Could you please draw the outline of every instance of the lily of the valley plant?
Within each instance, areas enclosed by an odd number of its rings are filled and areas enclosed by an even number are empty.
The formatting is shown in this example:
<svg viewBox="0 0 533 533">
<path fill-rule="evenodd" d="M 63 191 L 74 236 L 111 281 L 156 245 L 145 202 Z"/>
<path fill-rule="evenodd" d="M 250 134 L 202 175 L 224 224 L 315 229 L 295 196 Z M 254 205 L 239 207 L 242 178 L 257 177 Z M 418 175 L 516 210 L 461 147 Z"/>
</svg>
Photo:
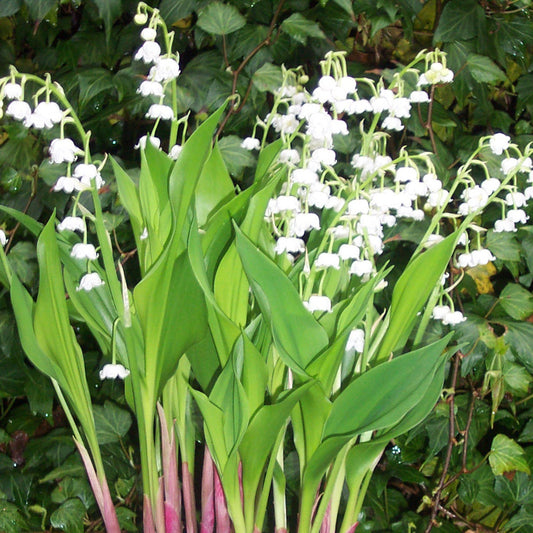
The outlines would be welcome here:
<svg viewBox="0 0 533 533">
<path fill-rule="evenodd" d="M 296 530 L 302 533 L 354 532 L 369 480 L 388 442 L 424 420 L 441 394 L 452 333 L 432 342 L 426 330 L 432 319 L 451 326 L 465 320 L 450 296 L 462 269 L 492 261 L 478 219 L 485 206 L 496 203 L 503 213 L 493 231 L 512 231 L 527 219 L 522 208 L 533 195 L 531 150 L 522 151 L 501 133 L 484 138 L 448 183 L 439 178 L 433 154 L 399 148 L 392 157 L 387 144 L 414 112 L 426 113 L 437 87 L 454 79 L 440 51 L 420 54 L 413 63 L 395 71 L 389 83 L 349 77 L 343 55 L 330 52 L 322 63 L 322 75 L 313 91 L 306 90 L 302 70 L 285 71 L 270 114 L 258 123 L 242 146 L 258 153 L 253 185 L 237 193 L 213 135 L 228 103 L 205 120 L 186 141 L 187 121 L 177 117 L 178 58 L 172 51 L 172 37 L 157 11 L 141 3 L 136 18 L 144 43 L 133 59 L 146 65 L 147 74 L 137 90 L 147 100 L 146 116 L 154 126 L 138 143 L 141 165 L 138 181 L 113 158 L 92 158 L 89 135 L 58 84 L 13 70 L 0 83 L 4 117 L 34 130 L 49 129 L 57 135 L 49 146 L 50 163 L 63 170 L 51 193 L 72 195 L 70 214 L 59 221 L 53 213 L 45 226 L 20 213 L 3 208 L 38 237 L 39 291 L 35 302 L 12 269 L 9 258 L 2 249 L 2 280 L 9 289 L 23 347 L 30 361 L 52 380 L 71 427 L 108 532 L 121 531 L 102 462 L 85 371 L 83 351 L 70 323 L 83 320 L 102 351 L 101 379 L 123 379 L 127 402 L 137 421 L 141 462 L 144 532 L 251 532 Z M 128 214 L 137 250 L 140 280 L 126 279 L 106 228 L 99 195 L 104 165 L 113 166 L 119 200 Z M 419 226 L 422 237 L 401 272 L 385 256 L 404 229 Z M 287 516 L 285 458 L 296 451 L 299 473 L 298 516 Z M 335 149 L 351 134 L 358 149 L 349 156 Z M 161 120 L 170 123 L 168 144 L 156 137 Z M 203 416 L 202 435 L 192 421 L 193 408 Z M 380 292 L 385 289 L 393 296 L 384 309 Z M 193 471 L 201 458 L 202 472 Z"/>
</svg>

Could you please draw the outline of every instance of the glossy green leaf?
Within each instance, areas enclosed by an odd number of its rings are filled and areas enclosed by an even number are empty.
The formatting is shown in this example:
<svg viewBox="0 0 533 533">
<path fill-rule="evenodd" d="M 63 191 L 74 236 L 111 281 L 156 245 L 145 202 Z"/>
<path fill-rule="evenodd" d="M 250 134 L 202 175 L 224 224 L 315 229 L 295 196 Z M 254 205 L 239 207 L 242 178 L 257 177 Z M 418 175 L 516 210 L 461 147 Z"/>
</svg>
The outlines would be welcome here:
<svg viewBox="0 0 533 533">
<path fill-rule="evenodd" d="M 438 25 L 433 38 L 434 43 L 443 42 L 448 42 L 456 40 L 466 40 L 475 37 L 478 33 L 478 23 L 484 19 L 485 15 L 484 11 L 476 0 L 452 0 L 445 5 L 440 17 Z"/>
<path fill-rule="evenodd" d="M 132 423 L 131 415 L 128 411 L 119 407 L 110 401 L 106 401 L 103 406 L 95 405 L 93 408 L 96 429 L 98 441 L 100 445 L 116 442 L 121 438 L 125 436 L 129 429 Z"/>
<path fill-rule="evenodd" d="M 317 23 L 307 19 L 300 13 L 293 13 L 281 23 L 281 29 L 295 40 L 302 44 L 306 44 L 308 38 L 319 39 L 325 39 L 325 36 Z"/>
<path fill-rule="evenodd" d="M 37 21 L 41 21 L 55 6 L 57 9 L 57 0 L 24 0 L 31 18 Z"/>
<path fill-rule="evenodd" d="M 4 205 L 0 205 L 0 210 L 6 213 L 22 224 L 23 226 L 35 236 L 37 237 L 40 233 L 42 231 L 43 225 L 28 215 L 17 210 Z"/>
<path fill-rule="evenodd" d="M 530 474 L 530 469 L 528 465 L 524 451 L 521 446 L 512 439 L 503 434 L 499 434 L 494 437 L 492 443 L 489 458 L 489 463 L 491 467 L 492 471 L 495 475 L 501 475 L 506 472 L 521 471 Z"/>
<path fill-rule="evenodd" d="M 240 256 L 251 287 L 263 314 L 269 323 L 272 330 L 273 338 L 282 358 L 290 368 L 302 373 L 313 357 L 323 349 L 328 343 L 328 338 L 325 331 L 304 306 L 297 291 L 285 274 L 248 239 L 239 229 L 235 226 L 237 250 Z"/>
<path fill-rule="evenodd" d="M 226 169 L 218 143 L 217 143 L 211 153 L 204 166 L 197 185 L 195 202 L 198 224 L 201 228 L 204 225 L 212 211 L 224 201 L 236 195 L 233 183 Z"/>
<path fill-rule="evenodd" d="M 219 148 L 226 167 L 230 174 L 238 178 L 242 173 L 244 168 L 253 166 L 255 162 L 255 158 L 253 154 L 241 146 L 242 139 L 235 135 L 228 135 L 220 139 L 217 144 Z"/>
<path fill-rule="evenodd" d="M 122 10 L 122 0 L 94 0 L 94 1 L 98 8 L 100 18 L 103 18 L 106 35 L 106 40 L 109 41 L 111 30 L 113 23 L 117 17 L 121 14 Z"/>
<path fill-rule="evenodd" d="M 219 35 L 227 35 L 243 27 L 247 22 L 235 6 L 218 2 L 211 2 L 200 12 L 197 23 L 199 27 L 208 33 Z"/>
<path fill-rule="evenodd" d="M 50 516 L 50 523 L 55 528 L 70 533 L 83 533 L 84 529 L 83 520 L 86 512 L 85 507 L 79 498 L 72 498 L 67 500 L 55 511 Z"/>
<path fill-rule="evenodd" d="M 109 70 L 101 68 L 90 68 L 92 69 L 83 70 L 78 76 L 78 80 L 80 91 L 79 101 L 81 107 L 85 107 L 93 98 L 104 92 L 108 92 L 114 90 L 113 75 Z"/>
<path fill-rule="evenodd" d="M 265 63 L 253 74 L 252 79 L 253 84 L 259 91 L 264 92 L 269 91 L 274 92 L 281 86 L 283 81 L 281 68 L 278 66 L 271 63 Z"/>
<path fill-rule="evenodd" d="M 474 79 L 481 83 L 487 83 L 494 84 L 507 81 L 507 77 L 503 71 L 488 57 L 476 54 L 470 54 L 467 60 L 468 68 Z"/>
<path fill-rule="evenodd" d="M 432 381 L 443 352 L 451 337 L 450 333 L 442 339 L 432 344 L 396 358 L 369 370 L 358 377 L 344 389 L 333 403 L 332 409 L 324 430 L 325 438 L 340 435 L 356 435 L 366 431 L 386 428 L 395 424 L 422 399 Z"/>
<path fill-rule="evenodd" d="M 401 350 L 405 344 L 414 326 L 418 314 L 421 310 L 443 274 L 453 252 L 457 235 L 454 233 L 421 254 L 409 263 L 395 285 L 390 308 L 390 318 L 388 327 L 377 354 L 377 361 L 385 360 L 394 350 Z"/>
<path fill-rule="evenodd" d="M 515 320 L 524 320 L 533 314 L 533 297 L 529 291 L 520 285 L 515 283 L 508 283 L 500 293 L 499 302 L 504 311 Z"/>
<path fill-rule="evenodd" d="M 211 402 L 218 406 L 223 413 L 224 421 L 223 425 L 226 448 L 229 454 L 241 440 L 247 427 L 249 418 L 249 413 L 248 404 L 243 386 L 236 375 L 234 365 L 233 358 L 230 358 L 223 369 L 214 386 L 209 398 Z"/>
<path fill-rule="evenodd" d="M 22 0 L 4 0 L 0 5 L 0 17 L 7 17 L 13 15 L 19 11 L 22 6 Z"/>
</svg>

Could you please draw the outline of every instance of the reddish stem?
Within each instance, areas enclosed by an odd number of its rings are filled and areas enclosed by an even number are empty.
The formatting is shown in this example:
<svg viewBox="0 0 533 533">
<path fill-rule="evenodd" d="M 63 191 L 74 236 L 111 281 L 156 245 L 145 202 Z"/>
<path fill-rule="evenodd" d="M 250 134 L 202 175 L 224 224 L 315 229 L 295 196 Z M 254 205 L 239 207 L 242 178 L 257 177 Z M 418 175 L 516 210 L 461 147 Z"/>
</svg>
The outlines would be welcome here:
<svg viewBox="0 0 533 533">
<path fill-rule="evenodd" d="M 185 516 L 186 533 L 197 533 L 196 514 L 196 505 L 194 491 L 194 483 L 187 462 L 182 462 L 182 472 L 183 494 L 183 500 Z"/>
<path fill-rule="evenodd" d="M 215 469 L 214 474 L 215 500 L 216 531 L 218 533 L 230 533 L 232 530 L 223 489 L 217 470 Z"/>
<path fill-rule="evenodd" d="M 202 515 L 201 522 L 200 533 L 213 533 L 215 524 L 215 508 L 214 485 L 214 463 L 206 445 L 205 447 L 203 465 L 201 495 Z"/>
</svg>

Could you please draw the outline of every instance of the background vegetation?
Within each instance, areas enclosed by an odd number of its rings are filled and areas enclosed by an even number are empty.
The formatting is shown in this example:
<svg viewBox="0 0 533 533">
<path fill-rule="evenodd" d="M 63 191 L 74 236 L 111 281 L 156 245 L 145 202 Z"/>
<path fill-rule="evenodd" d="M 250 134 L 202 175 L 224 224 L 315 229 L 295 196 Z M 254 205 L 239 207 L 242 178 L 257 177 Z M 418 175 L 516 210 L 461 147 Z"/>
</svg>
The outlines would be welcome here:
<svg viewBox="0 0 533 533">
<path fill-rule="evenodd" d="M 413 117 L 395 142 L 435 153 L 441 180 L 453 180 L 454 171 L 481 136 L 500 131 L 512 135 L 521 146 L 533 141 L 533 12 L 530 1 L 442 0 L 327 0 L 316 2 L 301 0 L 235 0 L 224 3 L 192 0 L 152 0 L 175 31 L 175 46 L 182 56 L 179 95 L 181 112 L 191 111 L 191 129 L 230 94 L 240 94 L 239 110 L 224 117 L 221 150 L 236 184 L 245 188 L 254 160 L 239 144 L 249 134 L 256 117 L 266 115 L 272 92 L 280 85 L 281 68 L 302 65 L 311 80 L 319 75 L 318 63 L 328 49 L 346 50 L 351 75 L 389 76 L 390 70 L 414 57 L 423 48 L 441 47 L 456 78 L 451 85 L 437 88 L 427 116 Z M 371 484 L 361 531 L 533 531 L 533 403 L 531 387 L 533 368 L 533 225 L 514 234 L 486 232 L 485 244 L 498 259 L 489 265 L 468 270 L 456 294 L 469 320 L 457 328 L 461 349 L 452 361 L 442 399 L 424 424 L 391 444 Z M 143 125 L 145 104 L 136 93 L 142 67 L 131 60 L 140 43 L 137 28 L 132 22 L 137 0 L 2 0 L 0 7 L 0 74 L 5 75 L 12 63 L 22 72 L 48 73 L 63 86 L 92 133 L 93 152 L 109 152 L 133 166 L 138 158 L 133 149 Z M 7 294 L 0 294 L 0 531 L 95 531 L 101 529 L 91 491 L 62 412 L 47 379 L 26 363 L 17 336 Z M 138 531 L 139 485 L 136 446 L 120 383 L 99 382 L 100 356 L 96 349 L 86 357 L 97 414 L 98 429 L 122 527 L 128 531 Z M 43 150 L 46 139 L 12 123 L 0 126 L 0 175 L 1 203 L 26 212 L 44 222 L 55 207 L 61 216 L 67 199 L 48 192 L 57 178 Z M 26 286 L 37 286 L 34 240 L 5 216 L 11 258 Z M 102 198 L 109 211 L 108 219 L 131 276 L 136 273 L 132 238 L 121 225 L 125 215 L 117 200 L 112 175 Z M 408 242 L 418 238 L 407 230 L 398 239 L 397 253 L 408 253 Z M 347 162 L 356 150 L 356 136 L 349 136 L 344 149 Z M 489 212 L 485 227 L 500 214 Z M 442 331 L 435 324 L 433 334 L 440 337 Z"/>
</svg>

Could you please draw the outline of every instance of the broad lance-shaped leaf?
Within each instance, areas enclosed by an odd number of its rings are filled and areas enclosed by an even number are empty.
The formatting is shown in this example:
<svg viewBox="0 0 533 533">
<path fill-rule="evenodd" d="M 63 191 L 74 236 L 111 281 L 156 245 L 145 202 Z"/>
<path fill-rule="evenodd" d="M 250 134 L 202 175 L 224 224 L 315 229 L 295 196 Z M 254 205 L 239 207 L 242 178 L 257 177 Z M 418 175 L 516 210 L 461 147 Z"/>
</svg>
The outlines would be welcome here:
<svg viewBox="0 0 533 533">
<path fill-rule="evenodd" d="M 453 233 L 415 258 L 407 267 L 398 280 L 394 288 L 390 310 L 390 319 L 388 327 L 377 354 L 377 361 L 381 361 L 389 357 L 392 352 L 403 348 L 415 324 L 418 312 L 422 309 L 434 288 L 440 280 L 452 255 L 458 234 Z"/>
<path fill-rule="evenodd" d="M 251 287 L 263 314 L 270 325 L 274 342 L 284 362 L 293 370 L 299 373 L 305 374 L 305 369 L 314 356 L 326 347 L 328 343 L 328 338 L 325 331 L 304 306 L 297 291 L 286 275 L 245 236 L 239 228 L 235 225 L 237 250 L 239 254 Z"/>
<path fill-rule="evenodd" d="M 449 335 L 430 345 L 404 355 L 375 367 L 354 380 L 339 396 L 333 403 L 330 415 L 325 425 L 323 441 L 305 467 L 303 481 L 302 511 L 304 515 L 304 520 L 309 520 L 315 492 L 322 477 L 337 454 L 353 439 L 364 432 L 388 428 L 397 424 L 412 410 L 422 402 L 423 409 L 417 410 L 401 431 L 409 429 L 409 423 L 418 423 L 418 417 L 427 415 L 428 406 L 442 381 L 443 358 L 442 353 L 453 334 Z M 437 382 L 434 378 L 438 374 Z"/>
<path fill-rule="evenodd" d="M 390 427 L 399 420 L 420 401 L 430 384 L 442 358 L 442 353 L 453 335 L 451 333 L 434 343 L 379 365 L 364 373 L 357 378 L 344 389 L 333 403 L 332 409 L 324 430 L 325 437 L 340 435 L 356 435 L 368 431 Z"/>
<path fill-rule="evenodd" d="M 188 232 L 185 228 L 190 206 L 204 165 L 211 149 L 212 138 L 219 120 L 226 107 L 225 103 L 199 127 L 195 131 L 183 146 L 179 157 L 170 174 L 169 181 L 169 195 L 173 216 L 173 237 L 169 245 L 173 247 L 177 246 L 179 251 L 180 238 L 184 239 L 182 245 L 186 242 Z"/>
<path fill-rule="evenodd" d="M 210 215 L 220 204 L 224 203 L 235 196 L 235 188 L 226 167 L 217 143 L 214 147 L 204 166 L 197 185 L 195 202 L 198 221 L 198 225 L 202 227 L 208 219 Z"/>
<path fill-rule="evenodd" d="M 232 242 L 228 250 L 218 265 L 214 283 L 214 291 L 217 301 L 222 309 L 232 321 L 241 327 L 245 326 L 248 312 L 249 284 L 241 260 L 237 251 L 235 242 Z M 241 225 L 242 230 L 252 242 L 257 242 L 261 230 L 264 226 L 264 213 L 278 180 L 274 178 L 257 191 L 250 199 L 246 215 Z"/>
</svg>

